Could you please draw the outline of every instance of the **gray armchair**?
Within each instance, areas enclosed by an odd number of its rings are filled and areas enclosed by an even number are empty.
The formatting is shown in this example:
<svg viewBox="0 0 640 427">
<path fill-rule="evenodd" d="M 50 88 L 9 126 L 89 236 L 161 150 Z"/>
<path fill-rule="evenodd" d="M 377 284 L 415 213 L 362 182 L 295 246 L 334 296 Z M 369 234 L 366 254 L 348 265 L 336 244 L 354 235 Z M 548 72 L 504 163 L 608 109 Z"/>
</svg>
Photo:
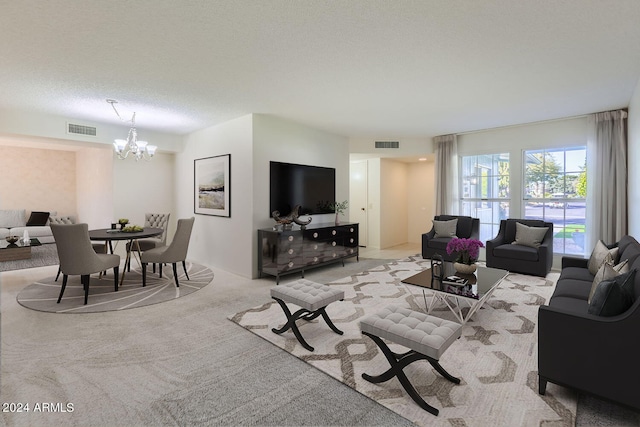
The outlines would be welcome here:
<svg viewBox="0 0 640 427">
<path fill-rule="evenodd" d="M 67 280 L 69 275 L 80 275 L 82 284 L 84 289 L 84 304 L 87 305 L 90 280 L 90 274 L 103 272 L 109 269 L 113 268 L 114 272 L 114 281 L 115 291 L 118 291 L 118 275 L 120 260 L 118 255 L 96 253 L 89 238 L 88 229 L 88 224 L 80 223 L 82 224 L 75 224 L 63 225 L 51 224 L 51 230 L 54 237 L 60 263 L 60 270 L 63 275 L 63 281 L 61 291 L 57 301 L 59 304 L 66 288 Z"/>
<path fill-rule="evenodd" d="M 422 254 L 423 258 L 430 258 L 435 254 L 441 255 L 445 261 L 454 261 L 456 254 L 449 255 L 446 251 L 446 246 L 453 237 L 435 237 L 435 226 L 429 232 L 422 235 Z M 434 221 L 447 221 L 457 219 L 456 232 L 456 238 L 479 239 L 479 227 L 480 223 L 478 218 L 473 218 L 469 216 L 438 215 L 434 217 Z"/>
<path fill-rule="evenodd" d="M 545 277 L 551 269 L 553 262 L 553 223 L 539 220 L 513 219 L 501 220 L 498 235 L 493 239 L 486 241 L 486 263 L 487 267 L 502 269 L 514 272 Z M 536 248 L 518 244 L 512 244 L 516 239 L 516 223 L 520 223 L 530 227 L 547 227 L 548 229 L 541 242 L 540 246 Z"/>
<path fill-rule="evenodd" d="M 185 262 L 189 244 L 190 237 L 192 230 L 195 218 L 192 217 L 188 219 L 179 219 L 176 232 L 170 245 L 168 246 L 162 246 L 143 252 L 141 256 L 143 279 L 143 286 L 146 286 L 146 268 L 148 263 L 155 263 L 159 264 L 159 273 L 161 277 L 163 263 L 171 263 L 173 267 L 173 271 L 176 287 L 179 287 L 176 262 L 182 262 L 183 268 L 188 281 L 189 279 Z"/>
</svg>

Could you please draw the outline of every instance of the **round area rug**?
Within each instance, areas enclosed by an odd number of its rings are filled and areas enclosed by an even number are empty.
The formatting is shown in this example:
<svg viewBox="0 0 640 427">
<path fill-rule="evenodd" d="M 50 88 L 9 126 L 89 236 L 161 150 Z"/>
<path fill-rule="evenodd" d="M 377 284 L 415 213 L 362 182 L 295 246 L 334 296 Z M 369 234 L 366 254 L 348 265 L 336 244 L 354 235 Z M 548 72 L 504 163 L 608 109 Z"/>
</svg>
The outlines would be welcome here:
<svg viewBox="0 0 640 427">
<path fill-rule="evenodd" d="M 213 281 L 214 275 L 210 269 L 201 265 L 187 262 L 188 281 L 181 265 L 178 265 L 178 273 L 179 287 L 175 286 L 172 267 L 168 265 L 163 268 L 163 277 L 159 278 L 157 272 L 153 273 L 151 267 L 147 267 L 147 284 L 143 288 L 141 269 L 136 269 L 126 273 L 124 282 L 117 292 L 114 291 L 113 269 L 108 271 L 106 277 L 99 278 L 98 274 L 91 275 L 89 290 L 88 303 L 84 306 L 84 292 L 79 276 L 69 276 L 64 294 L 60 303 L 57 303 L 62 284 L 62 276 L 55 282 L 55 276 L 33 283 L 22 290 L 17 297 L 18 303 L 27 308 L 39 311 L 61 313 L 90 313 L 121 310 L 140 307 L 172 300 L 188 295 L 204 287 Z"/>
</svg>

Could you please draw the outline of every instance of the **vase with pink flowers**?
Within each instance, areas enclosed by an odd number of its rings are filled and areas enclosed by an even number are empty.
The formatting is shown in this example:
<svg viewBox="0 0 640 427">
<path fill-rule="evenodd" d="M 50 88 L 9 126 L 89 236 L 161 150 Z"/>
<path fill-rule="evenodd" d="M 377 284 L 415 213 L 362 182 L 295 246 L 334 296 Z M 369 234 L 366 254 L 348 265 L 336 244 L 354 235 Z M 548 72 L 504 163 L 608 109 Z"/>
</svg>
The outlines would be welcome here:
<svg viewBox="0 0 640 427">
<path fill-rule="evenodd" d="M 454 267 L 457 272 L 464 274 L 472 274 L 477 268 L 476 262 L 478 259 L 479 253 L 479 249 L 485 245 L 482 242 L 476 239 L 459 238 L 455 237 L 447 244 L 446 250 L 448 255 L 456 254 L 456 258 L 454 260 Z"/>
</svg>

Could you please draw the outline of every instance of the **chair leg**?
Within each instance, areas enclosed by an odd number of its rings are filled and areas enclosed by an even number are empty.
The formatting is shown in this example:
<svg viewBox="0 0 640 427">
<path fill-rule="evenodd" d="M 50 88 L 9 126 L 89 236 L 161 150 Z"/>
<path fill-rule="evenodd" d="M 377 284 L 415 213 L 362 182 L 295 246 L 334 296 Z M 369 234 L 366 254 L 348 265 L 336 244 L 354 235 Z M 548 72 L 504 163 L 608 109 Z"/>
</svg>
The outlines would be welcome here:
<svg viewBox="0 0 640 427">
<path fill-rule="evenodd" d="M 146 275 L 147 263 L 142 263 L 142 269 L 143 287 L 147 286 L 146 285 Z"/>
<path fill-rule="evenodd" d="M 81 281 L 83 285 L 85 295 L 84 298 L 84 304 L 86 305 L 88 302 L 89 285 L 90 281 L 90 275 L 82 275 L 81 277 Z"/>
<path fill-rule="evenodd" d="M 188 275 L 188 272 L 187 272 L 185 260 L 183 260 L 182 263 L 183 269 L 185 273 L 187 280 L 191 280 L 190 279 Z"/>
<path fill-rule="evenodd" d="M 177 263 L 173 262 L 175 263 L 172 263 L 173 268 L 173 272 L 175 281 L 176 287 L 179 287 L 178 277 L 177 270 Z"/>
<path fill-rule="evenodd" d="M 156 263 L 153 263 L 152 266 L 153 270 L 152 270 L 155 275 L 156 271 Z"/>
<path fill-rule="evenodd" d="M 117 292 L 119 288 L 118 286 L 119 272 L 119 266 L 115 266 L 113 269 L 114 273 L 114 283 L 115 291 Z M 105 274 L 106 276 L 106 271 Z"/>
<path fill-rule="evenodd" d="M 60 266 L 59 268 L 55 279 L 55 281 L 57 281 L 61 272 Z"/>
<path fill-rule="evenodd" d="M 378 346 L 389 362 L 390 368 L 382 374 L 375 376 L 363 373 L 362 378 L 369 382 L 376 384 L 387 381 L 395 377 L 398 379 L 402 386 L 412 399 L 423 409 L 432 414 L 438 416 L 439 410 L 426 403 L 418 393 L 403 371 L 405 367 L 414 362 L 420 360 L 426 360 L 442 375 L 448 380 L 456 384 L 460 384 L 460 379 L 452 376 L 441 366 L 437 360 L 412 350 L 403 354 L 397 354 L 390 350 L 383 340 L 379 337 L 363 331 L 362 334 L 372 339 Z"/>
<path fill-rule="evenodd" d="M 67 283 L 68 275 L 64 274 L 66 275 L 63 275 L 63 281 L 61 291 L 58 298 L 57 303 L 60 303 L 62 297 L 66 287 Z"/>
<path fill-rule="evenodd" d="M 162 269 L 163 263 L 159 263 L 158 265 L 159 271 L 159 278 L 162 278 Z"/>
</svg>

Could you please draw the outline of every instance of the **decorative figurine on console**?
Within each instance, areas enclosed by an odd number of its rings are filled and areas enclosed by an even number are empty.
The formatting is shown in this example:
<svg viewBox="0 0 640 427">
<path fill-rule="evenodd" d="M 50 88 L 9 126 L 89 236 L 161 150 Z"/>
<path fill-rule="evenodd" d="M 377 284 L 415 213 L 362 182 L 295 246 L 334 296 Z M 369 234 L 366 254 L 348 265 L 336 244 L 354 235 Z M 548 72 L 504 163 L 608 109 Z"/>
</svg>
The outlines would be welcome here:
<svg viewBox="0 0 640 427">
<path fill-rule="evenodd" d="M 431 258 L 431 284 L 433 288 L 434 279 L 442 283 L 444 276 L 444 260 L 441 254 L 433 254 Z"/>
<path fill-rule="evenodd" d="M 276 210 L 272 212 L 272 216 L 277 223 L 276 228 L 278 224 L 283 226 L 283 230 L 291 230 L 293 225 L 292 223 L 295 223 L 301 226 L 301 229 L 305 229 L 307 224 L 308 224 L 312 221 L 312 217 L 308 217 L 306 221 L 300 220 L 299 217 L 299 211 L 302 205 L 296 205 L 289 214 L 285 216 L 281 216 L 279 211 Z"/>
</svg>

